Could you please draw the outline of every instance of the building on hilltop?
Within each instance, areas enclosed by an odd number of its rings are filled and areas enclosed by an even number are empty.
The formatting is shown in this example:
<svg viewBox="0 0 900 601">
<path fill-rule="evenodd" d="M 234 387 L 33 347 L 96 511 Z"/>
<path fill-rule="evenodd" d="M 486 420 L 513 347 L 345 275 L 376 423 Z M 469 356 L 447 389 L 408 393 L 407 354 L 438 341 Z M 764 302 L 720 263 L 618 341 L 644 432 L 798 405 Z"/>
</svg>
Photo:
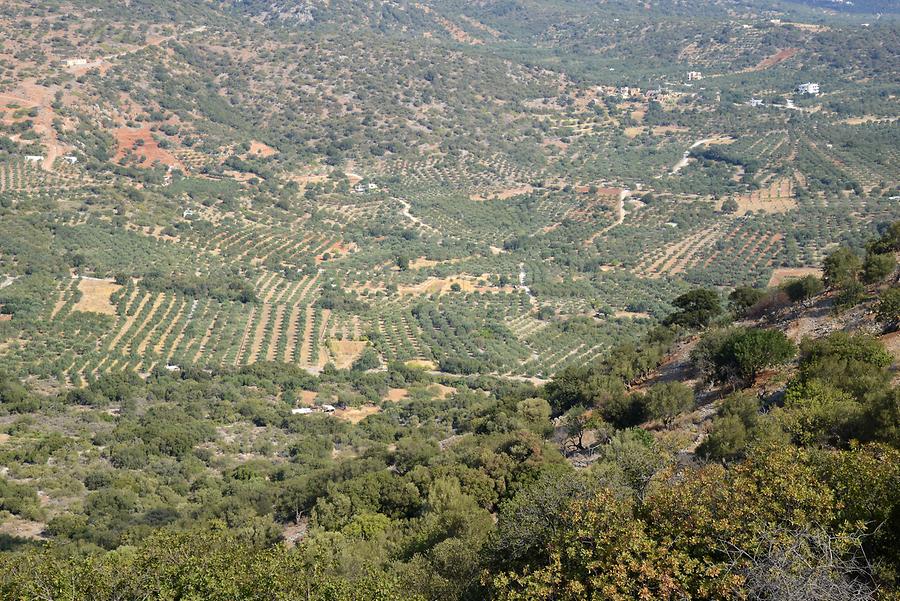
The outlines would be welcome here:
<svg viewBox="0 0 900 601">
<path fill-rule="evenodd" d="M 798 86 L 797 91 L 802 94 L 814 95 L 818 95 L 820 92 L 820 84 L 816 83 L 807 82 Z"/>
<path fill-rule="evenodd" d="M 691 71 L 687 73 L 688 82 L 689 81 L 699 81 L 703 79 L 702 72 L 698 71 Z"/>
</svg>

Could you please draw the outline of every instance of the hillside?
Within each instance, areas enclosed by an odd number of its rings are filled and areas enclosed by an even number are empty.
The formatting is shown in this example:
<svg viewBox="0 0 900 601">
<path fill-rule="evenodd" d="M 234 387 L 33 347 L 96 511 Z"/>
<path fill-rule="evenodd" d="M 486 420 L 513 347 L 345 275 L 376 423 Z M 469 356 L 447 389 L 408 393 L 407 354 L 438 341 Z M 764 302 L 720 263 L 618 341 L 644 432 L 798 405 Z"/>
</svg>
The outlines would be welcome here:
<svg viewBox="0 0 900 601">
<path fill-rule="evenodd" d="M 9 377 L 0 382 L 3 534 L 6 555 L 0 555 L 0 589 L 7 598 L 33 598 L 40 591 L 97 599 L 140 598 L 162 587 L 178 598 L 268 599 L 272 593 L 320 599 L 575 599 L 592 590 L 601 598 L 627 599 L 654 589 L 653 598 L 760 598 L 889 599 L 896 589 L 900 458 L 900 348 L 897 327 L 900 322 L 900 226 L 898 221 L 859 258 L 846 248 L 829 254 L 822 279 L 811 275 L 768 289 L 739 288 L 730 293 L 727 312 L 717 292 L 696 288 L 671 302 L 678 309 L 637 343 L 619 342 L 603 360 L 564 370 L 543 387 L 480 376 L 454 377 L 398 363 L 379 369 L 325 370 L 318 376 L 271 362 L 216 370 L 156 370 L 148 379 L 106 375 L 87 387 L 54 396 L 25 388 Z"/>
<path fill-rule="evenodd" d="M 896 600 L 900 594 L 898 410 L 900 199 L 900 19 L 895 2 L 795 0 L 129 0 L 0 1 L 0 576 L 0 598 L 117 600 L 584 599 Z"/>
<path fill-rule="evenodd" d="M 384 362 L 416 360 L 456 374 L 472 372 L 541 379 L 600 357 L 615 341 L 635 340 L 671 308 L 667 301 L 691 286 L 763 285 L 784 271 L 814 267 L 835 242 L 859 246 L 863 234 L 897 218 L 896 22 L 886 18 L 867 26 L 822 12 L 813 23 L 786 9 L 753 10 L 726 1 L 691 8 L 683 3 L 661 3 L 648 13 L 625 3 L 227 3 L 153 2 L 118 8 L 107 3 L 71 2 L 42 6 L 5 2 L 0 19 L 11 35 L 2 48 L 0 168 L 0 302 L 11 319 L 0 327 L 0 349 L 9 370 L 57 389 L 76 387 L 125 369 L 145 376 L 161 366 L 225 367 L 280 360 L 317 373 L 328 364 L 346 368 L 368 347 Z M 797 84 L 820 80 L 821 96 L 796 94 Z"/>
</svg>

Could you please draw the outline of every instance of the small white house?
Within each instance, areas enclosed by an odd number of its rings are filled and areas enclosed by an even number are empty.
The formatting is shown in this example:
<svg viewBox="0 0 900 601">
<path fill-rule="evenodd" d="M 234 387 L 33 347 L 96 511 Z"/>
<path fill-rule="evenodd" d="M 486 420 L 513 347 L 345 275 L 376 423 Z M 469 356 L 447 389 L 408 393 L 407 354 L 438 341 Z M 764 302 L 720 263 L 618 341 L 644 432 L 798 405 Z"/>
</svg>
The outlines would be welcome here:
<svg viewBox="0 0 900 601">
<path fill-rule="evenodd" d="M 295 408 L 290 411 L 294 415 L 305 415 L 313 413 L 312 409 L 308 407 L 303 407 L 299 408 Z"/>
<path fill-rule="evenodd" d="M 67 155 L 63 157 L 63 161 L 64 160 L 70 164 L 75 164 L 78 162 L 78 158 L 75 156 L 71 155 Z"/>
<path fill-rule="evenodd" d="M 703 77 L 702 72 L 698 71 L 691 71 L 687 73 L 688 82 L 689 81 L 699 81 L 703 79 Z"/>
<path fill-rule="evenodd" d="M 25 157 L 25 161 L 28 162 L 36 163 L 41 162 L 44 160 L 44 156 L 34 155 L 26 155 Z"/>
<path fill-rule="evenodd" d="M 754 107 L 760 107 L 764 104 L 762 99 L 755 98 L 751 98 L 749 102 L 748 101 L 749 106 Z"/>
<path fill-rule="evenodd" d="M 84 66 L 88 64 L 88 60 L 84 58 L 76 58 L 72 59 L 67 59 L 64 64 L 68 67 Z"/>
<path fill-rule="evenodd" d="M 334 413 L 336 409 L 333 405 L 327 404 L 323 404 L 321 407 L 322 411 L 326 413 Z"/>
<path fill-rule="evenodd" d="M 803 84 L 799 85 L 797 89 L 798 93 L 810 95 L 818 95 L 820 92 L 820 84 L 808 82 Z"/>
</svg>

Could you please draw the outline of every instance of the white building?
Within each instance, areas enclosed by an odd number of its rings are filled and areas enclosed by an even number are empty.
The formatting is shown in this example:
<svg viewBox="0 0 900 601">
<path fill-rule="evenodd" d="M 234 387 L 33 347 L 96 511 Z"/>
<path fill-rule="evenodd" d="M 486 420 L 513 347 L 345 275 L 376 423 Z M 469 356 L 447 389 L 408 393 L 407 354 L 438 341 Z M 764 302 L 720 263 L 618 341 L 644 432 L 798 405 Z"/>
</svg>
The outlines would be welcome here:
<svg viewBox="0 0 900 601">
<path fill-rule="evenodd" d="M 28 162 L 34 162 L 32 163 L 42 162 L 44 159 L 44 157 L 39 155 L 26 155 L 25 157 L 25 161 Z"/>
<path fill-rule="evenodd" d="M 759 107 L 763 105 L 763 99 L 751 98 L 749 102 L 747 103 L 752 107 Z"/>
<path fill-rule="evenodd" d="M 818 95 L 820 92 L 820 87 L 818 83 L 807 82 L 798 86 L 797 91 L 802 94 L 814 95 Z"/>
<path fill-rule="evenodd" d="M 73 59 L 67 59 L 65 62 L 66 67 L 84 66 L 88 64 L 88 60 L 83 58 L 77 58 Z"/>
<path fill-rule="evenodd" d="M 691 71 L 687 73 L 688 82 L 689 81 L 699 81 L 703 79 L 702 72 L 696 71 Z"/>
<path fill-rule="evenodd" d="M 303 407 L 299 408 L 295 408 L 290 411 L 294 415 L 304 415 L 313 413 L 312 409 L 308 407 Z"/>
</svg>

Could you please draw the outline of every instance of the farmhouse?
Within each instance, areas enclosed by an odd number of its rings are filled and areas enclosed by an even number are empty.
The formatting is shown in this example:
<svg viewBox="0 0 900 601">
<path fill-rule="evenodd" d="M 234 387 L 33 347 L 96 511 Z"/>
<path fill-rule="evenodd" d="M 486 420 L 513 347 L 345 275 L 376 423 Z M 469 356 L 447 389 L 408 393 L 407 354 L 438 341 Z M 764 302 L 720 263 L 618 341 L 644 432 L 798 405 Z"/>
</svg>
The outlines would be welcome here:
<svg viewBox="0 0 900 601">
<path fill-rule="evenodd" d="M 62 159 L 71 164 L 74 164 L 78 162 L 78 158 L 75 156 L 71 155 L 67 155 L 63 157 L 64 158 Z"/>
<path fill-rule="evenodd" d="M 76 58 L 72 59 L 67 59 L 64 64 L 68 67 L 84 66 L 88 64 L 88 60 L 83 58 Z"/>
<path fill-rule="evenodd" d="M 799 85 L 797 89 L 798 93 L 812 95 L 818 95 L 820 92 L 820 87 L 818 83 L 807 82 L 803 84 Z"/>
<path fill-rule="evenodd" d="M 698 71 L 691 71 L 687 73 L 688 82 L 689 81 L 699 81 L 703 79 L 702 72 Z"/>
<path fill-rule="evenodd" d="M 44 157 L 39 155 L 26 155 L 25 157 L 25 161 L 27 162 L 31 162 L 36 163 L 44 161 Z"/>
<path fill-rule="evenodd" d="M 751 98 L 749 102 L 748 101 L 749 106 L 754 107 L 761 107 L 764 103 L 762 99 L 755 98 Z"/>
</svg>

